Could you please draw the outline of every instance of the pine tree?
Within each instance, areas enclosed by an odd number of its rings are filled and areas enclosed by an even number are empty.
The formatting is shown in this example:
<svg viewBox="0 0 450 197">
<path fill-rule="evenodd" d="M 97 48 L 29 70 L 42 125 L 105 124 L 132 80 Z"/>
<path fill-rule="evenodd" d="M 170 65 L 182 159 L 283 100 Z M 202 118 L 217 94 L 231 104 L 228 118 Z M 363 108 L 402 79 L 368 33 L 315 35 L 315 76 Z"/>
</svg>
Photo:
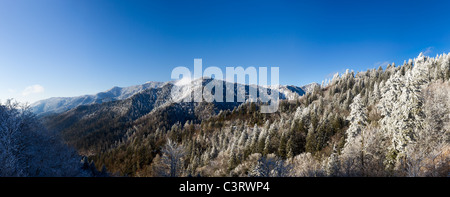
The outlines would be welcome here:
<svg viewBox="0 0 450 197">
<path fill-rule="evenodd" d="M 367 109 L 364 104 L 361 98 L 361 96 L 359 93 L 353 100 L 353 102 L 350 106 L 351 112 L 350 110 L 350 114 L 347 119 L 348 120 L 350 121 L 350 126 L 347 130 L 346 135 L 347 133 L 347 142 L 351 142 L 353 138 L 360 134 L 361 132 L 367 124 Z"/>
<path fill-rule="evenodd" d="M 292 138 L 289 138 L 288 142 L 287 140 L 287 144 L 286 148 L 287 152 L 286 158 L 289 159 L 294 157 L 295 156 L 294 153 L 293 149 L 294 146 Z"/>
<path fill-rule="evenodd" d="M 317 140 L 315 130 L 313 126 L 312 127 L 312 123 L 308 130 L 308 135 L 307 133 L 305 148 L 306 152 L 315 153 L 317 150 Z"/>
<path fill-rule="evenodd" d="M 285 133 L 283 131 L 278 148 L 278 154 L 281 158 L 285 159 L 286 157 L 286 147 L 287 141 Z"/>
<path fill-rule="evenodd" d="M 263 142 L 264 142 L 263 155 L 267 155 L 271 153 L 271 144 L 270 135 L 267 135 L 267 136 Z"/>
<path fill-rule="evenodd" d="M 403 152 L 405 147 L 409 142 L 414 141 L 415 131 L 423 129 L 424 114 L 421 108 L 423 104 L 423 98 L 421 98 L 420 94 L 423 84 L 427 83 L 428 79 L 428 71 L 431 61 L 421 54 L 415 60 L 414 67 L 406 72 L 404 76 L 397 72 L 393 76 L 389 78 L 383 88 L 382 94 L 383 94 L 378 107 L 384 117 L 380 121 L 382 127 L 387 133 L 393 137 L 393 148 L 397 151 Z"/>
</svg>

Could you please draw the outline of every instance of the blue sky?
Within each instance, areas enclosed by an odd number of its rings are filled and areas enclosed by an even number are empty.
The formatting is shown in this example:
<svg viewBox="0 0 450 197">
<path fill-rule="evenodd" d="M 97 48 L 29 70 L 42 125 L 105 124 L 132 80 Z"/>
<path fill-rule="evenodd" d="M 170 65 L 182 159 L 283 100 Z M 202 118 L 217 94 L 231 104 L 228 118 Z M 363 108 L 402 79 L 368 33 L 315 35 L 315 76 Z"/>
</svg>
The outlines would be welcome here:
<svg viewBox="0 0 450 197">
<path fill-rule="evenodd" d="M 404 59 L 415 58 L 421 51 L 431 56 L 450 52 L 450 1 L 443 0 L 413 1 L 311 1 L 221 1 L 217 0 L 193 1 L 168 1 L 62 0 L 0 0 L 0 102 L 12 97 L 23 102 L 32 102 L 49 97 L 91 94 L 109 89 L 114 86 L 126 86 L 140 84 L 150 81 L 168 81 L 173 67 L 184 66 L 193 69 L 193 58 L 203 58 L 203 67 L 212 66 L 223 68 L 227 66 L 278 66 L 280 70 L 280 84 L 302 85 L 313 82 L 319 82 L 337 72 L 343 72 L 346 68 L 362 71 L 392 62 L 402 64 Z"/>
</svg>

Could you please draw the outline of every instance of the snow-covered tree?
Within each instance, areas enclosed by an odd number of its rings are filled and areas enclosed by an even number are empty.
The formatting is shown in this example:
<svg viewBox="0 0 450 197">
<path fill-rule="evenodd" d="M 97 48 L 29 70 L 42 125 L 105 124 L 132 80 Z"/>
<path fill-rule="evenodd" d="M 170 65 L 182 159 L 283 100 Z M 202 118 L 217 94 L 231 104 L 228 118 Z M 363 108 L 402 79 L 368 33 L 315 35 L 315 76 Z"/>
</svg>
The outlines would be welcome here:
<svg viewBox="0 0 450 197">
<path fill-rule="evenodd" d="M 350 106 L 350 114 L 347 119 L 348 120 L 350 121 L 350 126 L 346 132 L 347 136 L 347 142 L 352 142 L 354 137 L 355 138 L 358 134 L 359 136 L 361 132 L 367 125 L 367 109 L 361 98 L 361 94 L 358 94 L 353 100 L 352 104 Z"/>
<path fill-rule="evenodd" d="M 264 156 L 259 158 L 257 162 L 253 168 L 249 173 L 249 176 L 258 177 L 285 177 L 289 176 L 291 168 L 292 167 L 288 164 L 287 164 L 282 160 L 278 157 L 273 154 L 268 154 L 270 155 Z"/>
<path fill-rule="evenodd" d="M 0 104 L 0 176 L 55 176 L 95 176 L 95 175 L 82 169 L 81 157 L 74 151 L 61 142 L 61 139 L 54 133 L 49 132 L 36 118 L 31 112 L 29 107 L 10 100 L 4 104 Z"/>
<path fill-rule="evenodd" d="M 448 127 L 450 123 L 450 87 L 449 82 L 443 83 L 438 82 L 429 85 L 423 92 L 425 102 L 424 107 L 424 111 L 426 115 L 424 130 L 419 130 L 415 133 L 416 140 L 406 146 L 406 156 L 403 161 L 406 166 L 406 176 L 442 176 L 442 169 L 449 168 L 450 166 L 450 158 L 446 152 L 450 150 L 449 141 L 450 143 L 450 131 Z"/>
<path fill-rule="evenodd" d="M 296 156 L 291 160 L 289 161 L 291 164 L 293 168 L 293 176 L 300 177 L 321 177 L 326 176 L 326 173 L 322 168 L 320 161 L 313 157 L 311 153 L 303 153 Z"/>
<path fill-rule="evenodd" d="M 346 132 L 346 142 L 342 151 L 343 160 L 342 163 L 345 175 L 348 176 L 359 175 L 362 170 L 363 166 L 364 150 L 364 132 L 366 128 L 367 124 L 367 109 L 364 104 L 359 93 L 353 100 L 353 102 L 350 106 L 351 110 L 350 114 L 347 119 L 350 121 L 350 126 Z"/>
<path fill-rule="evenodd" d="M 25 169 L 24 155 L 22 150 L 24 145 L 22 139 L 22 127 L 24 119 L 17 108 L 17 104 L 13 103 L 9 100 L 5 106 L 0 105 L 0 176 L 26 176 L 24 167 Z"/>
<path fill-rule="evenodd" d="M 387 134 L 392 136 L 393 144 L 393 149 L 402 153 L 409 142 L 414 141 L 416 131 L 425 129 L 423 124 L 425 116 L 422 109 L 423 99 L 420 94 L 423 85 L 428 82 L 428 70 L 432 61 L 422 55 L 415 59 L 414 67 L 410 70 L 407 71 L 403 77 L 400 72 L 398 72 L 388 79 L 382 91 L 382 98 L 378 106 L 384 118 L 380 120 L 382 128 Z"/>
<path fill-rule="evenodd" d="M 324 160 L 324 168 L 327 175 L 328 176 L 339 176 L 340 170 L 340 160 L 339 156 L 335 147 L 334 147 L 332 153 L 328 159 Z"/>
<path fill-rule="evenodd" d="M 164 165 L 165 171 L 161 174 L 162 176 L 177 177 L 182 175 L 183 171 L 183 167 L 185 152 L 184 147 L 169 139 L 164 147 L 161 151 L 163 154 L 161 158 L 162 164 Z"/>
</svg>

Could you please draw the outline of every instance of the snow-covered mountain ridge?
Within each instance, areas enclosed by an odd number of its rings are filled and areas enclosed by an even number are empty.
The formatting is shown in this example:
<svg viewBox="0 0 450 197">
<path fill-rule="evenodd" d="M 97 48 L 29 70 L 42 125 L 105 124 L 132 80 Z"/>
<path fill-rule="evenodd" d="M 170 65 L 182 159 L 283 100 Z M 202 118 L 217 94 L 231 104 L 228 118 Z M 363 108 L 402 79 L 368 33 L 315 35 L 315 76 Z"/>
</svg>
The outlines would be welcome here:
<svg viewBox="0 0 450 197">
<path fill-rule="evenodd" d="M 179 86 L 183 89 L 188 91 L 186 94 L 190 93 L 192 86 L 191 88 L 188 84 L 180 83 L 177 81 L 172 81 L 168 82 L 148 82 L 144 84 L 126 87 L 118 87 L 116 86 L 106 91 L 102 92 L 92 95 L 85 95 L 73 97 L 54 97 L 47 99 L 38 101 L 32 104 L 31 105 L 32 110 L 35 114 L 40 115 L 59 113 L 75 108 L 82 105 L 96 104 L 112 101 L 123 100 L 129 98 L 134 95 L 148 89 L 152 89 L 159 88 L 169 83 Z M 308 92 L 312 91 L 312 87 L 319 84 L 314 83 L 301 87 L 289 85 L 280 85 L 279 89 L 280 95 L 280 99 L 285 99 L 292 100 L 299 97 Z"/>
</svg>

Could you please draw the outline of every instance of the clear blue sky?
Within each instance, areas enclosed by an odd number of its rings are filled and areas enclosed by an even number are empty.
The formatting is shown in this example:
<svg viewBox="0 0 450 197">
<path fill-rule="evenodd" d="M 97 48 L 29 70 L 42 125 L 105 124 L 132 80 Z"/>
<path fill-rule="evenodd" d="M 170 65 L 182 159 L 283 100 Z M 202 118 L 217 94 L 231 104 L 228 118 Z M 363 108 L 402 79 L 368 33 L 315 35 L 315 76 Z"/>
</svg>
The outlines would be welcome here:
<svg viewBox="0 0 450 197">
<path fill-rule="evenodd" d="M 13 97 L 21 101 L 31 102 L 53 96 L 72 96 L 95 93 L 116 86 L 126 86 L 140 84 L 150 81 L 168 81 L 173 68 L 177 66 L 193 67 L 193 58 L 203 58 L 203 66 L 217 66 L 223 68 L 227 66 L 280 66 L 280 84 L 302 85 L 312 82 L 319 82 L 336 72 L 341 72 L 348 68 L 359 71 L 384 65 L 388 62 L 402 64 L 403 60 L 416 57 L 422 51 L 431 56 L 450 51 L 450 1 L 394 1 L 364 1 L 226 1 L 212 0 L 198 1 L 188 0 L 184 1 L 62 0 L 0 0 L 0 101 Z"/>
</svg>

